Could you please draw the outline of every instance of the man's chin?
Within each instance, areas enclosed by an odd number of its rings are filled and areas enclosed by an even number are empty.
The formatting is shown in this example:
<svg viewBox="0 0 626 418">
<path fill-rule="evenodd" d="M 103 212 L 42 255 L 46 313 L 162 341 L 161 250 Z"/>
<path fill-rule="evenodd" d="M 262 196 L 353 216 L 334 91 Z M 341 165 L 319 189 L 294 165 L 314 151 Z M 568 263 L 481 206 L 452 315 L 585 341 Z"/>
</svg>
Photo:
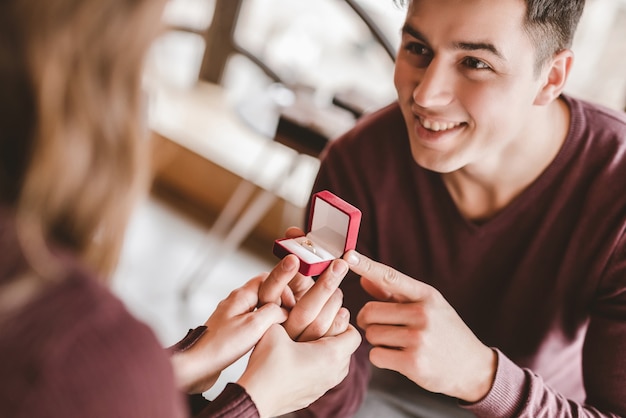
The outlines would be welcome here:
<svg viewBox="0 0 626 418">
<path fill-rule="evenodd" d="M 441 154 L 442 153 L 436 153 L 431 150 L 416 149 L 412 145 L 412 156 L 415 163 L 424 169 L 441 174 L 449 173 L 457 170 L 460 168 L 459 163 L 451 158 Z"/>
</svg>

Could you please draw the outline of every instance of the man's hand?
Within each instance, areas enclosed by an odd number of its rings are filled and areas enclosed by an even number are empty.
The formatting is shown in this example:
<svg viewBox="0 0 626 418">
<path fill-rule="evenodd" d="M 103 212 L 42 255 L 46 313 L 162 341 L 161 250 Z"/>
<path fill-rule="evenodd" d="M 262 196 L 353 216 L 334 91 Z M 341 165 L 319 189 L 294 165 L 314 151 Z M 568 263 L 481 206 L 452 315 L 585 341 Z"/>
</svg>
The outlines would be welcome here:
<svg viewBox="0 0 626 418">
<path fill-rule="evenodd" d="M 407 276 L 385 265 L 373 261 L 355 251 L 350 251 L 343 257 L 350 265 L 350 269 L 361 276 L 361 283 L 364 289 L 378 300 L 366 304 L 358 314 L 357 323 L 365 332 L 366 339 L 373 347 L 370 353 L 370 360 L 377 367 L 398 371 L 425 389 L 455 397 L 468 402 L 475 402 L 483 398 L 489 391 L 495 377 L 497 357 L 494 351 L 479 340 L 440 293 L 433 287 Z"/>
</svg>

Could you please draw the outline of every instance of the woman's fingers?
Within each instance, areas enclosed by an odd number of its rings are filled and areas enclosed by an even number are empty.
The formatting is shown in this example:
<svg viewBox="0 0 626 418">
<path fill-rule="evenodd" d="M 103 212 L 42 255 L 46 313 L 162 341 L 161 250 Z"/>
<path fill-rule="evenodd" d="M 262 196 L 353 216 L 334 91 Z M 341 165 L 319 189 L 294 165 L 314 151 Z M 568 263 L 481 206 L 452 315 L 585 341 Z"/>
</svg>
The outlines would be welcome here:
<svg viewBox="0 0 626 418">
<path fill-rule="evenodd" d="M 275 303 L 280 303 L 283 297 L 288 297 L 289 293 L 285 293 L 285 290 L 296 275 L 299 267 L 299 260 L 297 256 L 290 254 L 283 258 L 272 270 L 261 284 L 258 291 L 259 304 L 261 305 L 272 302 Z"/>
<path fill-rule="evenodd" d="M 338 289 L 340 284 L 348 270 L 347 264 L 341 259 L 334 260 L 329 267 L 322 273 L 310 289 L 299 299 L 294 307 L 290 312 L 289 317 L 284 325 L 289 335 L 293 338 L 297 338 L 310 326 L 312 327 L 307 334 L 307 338 L 312 339 L 321 337 L 327 332 L 343 301 L 343 295 Z M 319 322 L 315 323 L 319 318 Z"/>
<path fill-rule="evenodd" d="M 349 315 L 347 309 L 342 308 L 343 299 L 342 290 L 338 289 L 329 299 L 317 316 L 301 333 L 299 336 L 293 336 L 296 341 L 311 341 L 324 336 L 331 336 L 339 334 L 346 330 L 349 320 Z"/>
</svg>

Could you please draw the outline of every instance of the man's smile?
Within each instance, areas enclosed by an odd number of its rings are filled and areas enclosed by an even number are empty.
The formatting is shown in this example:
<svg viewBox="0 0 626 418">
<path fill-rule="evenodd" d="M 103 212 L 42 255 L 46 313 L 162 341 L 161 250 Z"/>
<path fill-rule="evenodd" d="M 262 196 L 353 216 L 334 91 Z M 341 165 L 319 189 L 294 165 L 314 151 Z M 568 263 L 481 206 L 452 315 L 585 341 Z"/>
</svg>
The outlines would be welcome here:
<svg viewBox="0 0 626 418">
<path fill-rule="evenodd" d="M 438 132 L 450 130 L 460 126 L 463 122 L 452 122 L 438 121 L 425 118 L 421 117 L 418 117 L 419 123 L 426 129 L 431 131 Z"/>
</svg>

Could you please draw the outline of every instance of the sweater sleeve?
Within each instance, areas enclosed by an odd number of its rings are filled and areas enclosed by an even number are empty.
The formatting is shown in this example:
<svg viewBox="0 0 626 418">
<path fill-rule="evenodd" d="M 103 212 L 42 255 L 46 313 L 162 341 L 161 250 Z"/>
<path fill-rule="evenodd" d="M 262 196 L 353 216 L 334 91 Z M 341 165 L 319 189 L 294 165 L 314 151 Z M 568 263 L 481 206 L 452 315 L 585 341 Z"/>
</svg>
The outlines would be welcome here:
<svg viewBox="0 0 626 418">
<path fill-rule="evenodd" d="M 196 418 L 259 418 L 259 413 L 253 401 L 244 388 L 234 383 L 229 383 L 220 394 L 203 409 L 199 414 L 195 415 Z"/>
<path fill-rule="evenodd" d="M 212 401 L 208 401 L 201 394 L 188 395 L 188 404 L 194 417 L 199 418 L 227 418 L 231 417 L 244 418 L 259 418 L 259 413 L 252 399 L 242 386 L 234 383 L 228 383 L 222 392 Z M 189 330 L 185 337 L 179 342 L 168 348 L 168 352 L 181 352 L 185 351 L 194 345 L 197 340 L 204 334 L 207 328 L 206 326 L 200 326 Z"/>
<path fill-rule="evenodd" d="M 492 388 L 485 398 L 473 404 L 461 404 L 462 407 L 471 411 L 478 417 L 504 417 L 531 418 L 539 416 L 556 416 L 564 418 L 575 417 L 616 417 L 623 416 L 608 412 L 602 412 L 592 406 L 579 404 L 567 399 L 546 385 L 542 378 L 528 369 L 521 369 L 497 349 L 498 356 L 498 367 L 495 380 Z"/>
</svg>

